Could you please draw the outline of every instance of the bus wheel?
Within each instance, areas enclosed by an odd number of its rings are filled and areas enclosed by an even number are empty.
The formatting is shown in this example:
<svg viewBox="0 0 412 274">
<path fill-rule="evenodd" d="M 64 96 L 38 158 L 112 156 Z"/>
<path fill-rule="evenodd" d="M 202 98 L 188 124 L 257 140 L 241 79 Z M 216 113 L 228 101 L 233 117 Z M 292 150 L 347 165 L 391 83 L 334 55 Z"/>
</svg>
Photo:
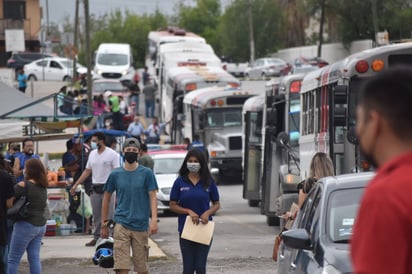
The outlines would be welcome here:
<svg viewBox="0 0 412 274">
<path fill-rule="evenodd" d="M 259 200 L 248 200 L 248 205 L 251 207 L 258 207 L 259 205 Z"/>
<path fill-rule="evenodd" d="M 266 216 L 266 222 L 268 226 L 279 226 L 280 224 L 280 219 L 278 217 L 274 216 L 275 217 L 271 216 Z"/>
</svg>

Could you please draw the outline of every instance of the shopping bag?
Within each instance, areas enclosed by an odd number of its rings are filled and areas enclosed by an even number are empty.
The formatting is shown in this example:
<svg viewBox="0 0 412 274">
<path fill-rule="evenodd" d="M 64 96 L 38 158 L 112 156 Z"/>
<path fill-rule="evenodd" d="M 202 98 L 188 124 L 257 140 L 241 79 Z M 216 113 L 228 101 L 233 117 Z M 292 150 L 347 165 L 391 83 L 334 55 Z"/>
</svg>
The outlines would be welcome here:
<svg viewBox="0 0 412 274">
<path fill-rule="evenodd" d="M 90 198 L 84 191 L 82 188 L 80 198 L 80 204 L 76 211 L 76 213 L 86 218 L 89 218 L 91 215 L 92 217 L 92 208 Z"/>
</svg>

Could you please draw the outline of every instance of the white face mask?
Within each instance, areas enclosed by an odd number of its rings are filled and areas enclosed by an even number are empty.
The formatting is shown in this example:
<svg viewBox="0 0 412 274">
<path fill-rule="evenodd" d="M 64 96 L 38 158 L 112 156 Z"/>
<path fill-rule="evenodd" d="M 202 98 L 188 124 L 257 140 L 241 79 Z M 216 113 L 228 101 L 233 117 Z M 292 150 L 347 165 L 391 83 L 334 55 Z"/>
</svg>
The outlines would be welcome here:
<svg viewBox="0 0 412 274">
<path fill-rule="evenodd" d="M 189 171 L 193 173 L 197 173 L 200 169 L 200 163 L 187 163 L 187 167 Z"/>
</svg>

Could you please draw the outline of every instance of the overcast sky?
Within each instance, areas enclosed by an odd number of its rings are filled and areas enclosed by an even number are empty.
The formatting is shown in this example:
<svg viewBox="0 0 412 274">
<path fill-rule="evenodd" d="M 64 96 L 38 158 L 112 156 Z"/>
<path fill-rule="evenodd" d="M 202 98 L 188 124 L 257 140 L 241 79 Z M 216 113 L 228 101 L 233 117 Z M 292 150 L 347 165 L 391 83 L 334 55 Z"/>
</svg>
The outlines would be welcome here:
<svg viewBox="0 0 412 274">
<path fill-rule="evenodd" d="M 90 9 L 90 13 L 99 16 L 114 10 L 119 9 L 123 11 L 127 9 L 128 11 L 139 14 L 145 14 L 143 13 L 151 14 L 156 10 L 157 6 L 161 12 L 167 14 L 173 14 L 173 7 L 182 0 L 89 0 Z M 64 21 L 65 16 L 69 16 L 74 19 L 75 7 L 75 0 L 40 0 L 40 4 L 43 8 L 43 22 L 46 23 L 47 13 L 46 3 L 48 2 L 49 19 L 50 23 L 53 22 L 58 24 Z M 196 0 L 183 0 L 183 2 L 188 5 L 195 5 Z M 233 0 L 221 0 L 222 4 L 225 5 Z M 81 10 L 83 10 L 83 5 L 81 4 Z M 79 2 L 83 3 L 83 1 Z"/>
</svg>

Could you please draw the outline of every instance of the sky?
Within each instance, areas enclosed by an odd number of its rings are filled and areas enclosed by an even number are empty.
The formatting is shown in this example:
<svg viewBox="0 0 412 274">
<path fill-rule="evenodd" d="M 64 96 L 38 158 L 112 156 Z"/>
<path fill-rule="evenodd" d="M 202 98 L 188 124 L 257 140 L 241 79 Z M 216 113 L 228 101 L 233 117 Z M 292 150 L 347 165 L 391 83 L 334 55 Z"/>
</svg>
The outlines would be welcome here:
<svg viewBox="0 0 412 274">
<path fill-rule="evenodd" d="M 195 5 L 197 0 L 89 0 L 90 13 L 99 16 L 103 15 L 117 9 L 123 11 L 127 9 L 128 11 L 139 14 L 152 14 L 158 7 L 161 13 L 168 14 L 168 15 L 173 14 L 173 9 L 176 4 L 182 1 L 188 5 Z M 53 22 L 57 24 L 63 23 L 66 16 L 74 18 L 75 8 L 75 0 L 40 0 L 40 4 L 43 8 L 43 23 L 46 23 L 47 13 L 47 8 L 46 3 L 48 3 L 49 24 Z M 234 0 L 221 0 L 223 6 L 224 6 Z M 83 1 L 81 1 L 80 9 L 83 10 Z"/>
</svg>

